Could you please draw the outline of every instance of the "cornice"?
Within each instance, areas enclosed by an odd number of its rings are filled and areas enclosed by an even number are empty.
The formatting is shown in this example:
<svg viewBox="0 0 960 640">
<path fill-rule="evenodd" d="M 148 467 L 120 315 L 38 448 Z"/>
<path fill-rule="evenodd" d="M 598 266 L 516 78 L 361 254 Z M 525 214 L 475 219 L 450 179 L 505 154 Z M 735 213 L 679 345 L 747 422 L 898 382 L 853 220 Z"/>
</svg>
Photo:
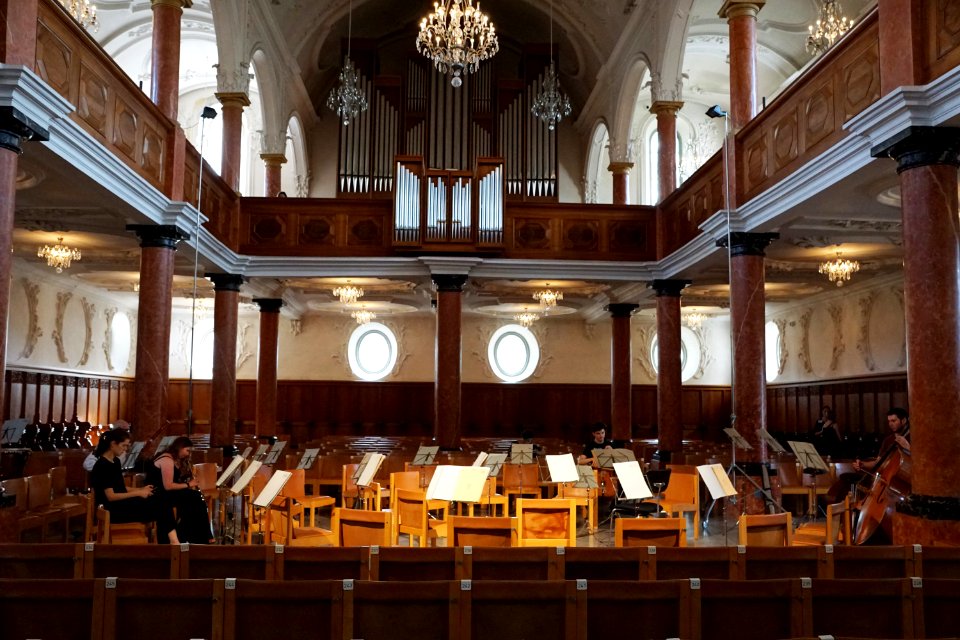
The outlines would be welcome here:
<svg viewBox="0 0 960 640">
<path fill-rule="evenodd" d="M 65 118 L 75 110 L 73 106 L 36 75 L 32 70 L 20 65 L 7 65 L 0 63 L 0 108 L 7 108 L 17 115 L 17 118 L 44 139 L 48 137 L 51 124 L 56 120 Z"/>
</svg>

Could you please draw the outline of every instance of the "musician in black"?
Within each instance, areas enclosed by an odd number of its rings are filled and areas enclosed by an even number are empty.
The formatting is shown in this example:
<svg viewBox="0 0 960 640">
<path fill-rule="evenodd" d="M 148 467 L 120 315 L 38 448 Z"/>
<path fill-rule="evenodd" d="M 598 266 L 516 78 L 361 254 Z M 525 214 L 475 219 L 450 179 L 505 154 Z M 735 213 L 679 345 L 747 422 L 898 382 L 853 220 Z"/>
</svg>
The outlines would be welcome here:
<svg viewBox="0 0 960 640">
<path fill-rule="evenodd" d="M 887 422 L 891 432 L 883 440 L 877 457 L 863 461 L 857 460 L 854 464 L 854 469 L 860 471 L 874 471 L 879 464 L 888 457 L 891 452 L 897 447 L 906 454 L 910 454 L 909 427 L 909 418 L 906 410 L 899 407 L 893 407 L 887 413 Z"/>
<path fill-rule="evenodd" d="M 602 422 L 597 422 L 591 429 L 591 436 L 584 445 L 582 454 L 579 459 L 579 464 L 593 464 L 593 449 L 612 449 L 613 445 L 612 441 L 606 438 L 606 425 Z"/>
<path fill-rule="evenodd" d="M 811 433 L 811 440 L 817 450 L 822 456 L 837 457 L 840 451 L 841 441 L 839 430 L 839 426 L 834 419 L 834 413 L 830 406 L 823 406 L 821 410 L 821 414 L 814 427 Z"/>
</svg>

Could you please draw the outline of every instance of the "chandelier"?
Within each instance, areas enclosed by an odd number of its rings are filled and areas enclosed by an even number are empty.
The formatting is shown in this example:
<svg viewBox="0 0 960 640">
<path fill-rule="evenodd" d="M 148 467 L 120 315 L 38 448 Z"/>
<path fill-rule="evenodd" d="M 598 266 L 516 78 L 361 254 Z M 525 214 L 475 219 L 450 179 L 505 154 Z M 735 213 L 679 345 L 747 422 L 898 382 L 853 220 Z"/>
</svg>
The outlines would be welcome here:
<svg viewBox="0 0 960 640">
<path fill-rule="evenodd" d="M 553 58 L 553 4 L 551 0 L 550 7 L 550 63 L 540 91 L 536 97 L 531 109 L 533 115 L 547 124 L 549 130 L 553 131 L 562 118 L 570 115 L 572 110 L 569 98 L 562 92 L 555 70 Z"/>
<path fill-rule="evenodd" d="M 337 286 L 332 290 L 332 294 L 336 297 L 338 297 L 341 303 L 346 304 L 353 304 L 357 302 L 359 298 L 363 296 L 364 292 L 362 288 L 355 287 L 351 285 Z"/>
<path fill-rule="evenodd" d="M 343 66 L 339 73 L 339 83 L 331 92 L 328 97 L 327 106 L 339 116 L 343 125 L 349 126 L 351 118 L 355 118 L 369 107 L 366 96 L 358 86 L 358 77 L 357 72 L 350 58 L 350 47 L 352 35 L 352 1 L 349 8 L 348 31 L 348 49 Z"/>
<path fill-rule="evenodd" d="M 558 302 L 563 300 L 563 293 L 559 290 L 552 290 L 548 288 L 542 290 L 538 290 L 533 293 L 532 297 L 539 302 L 542 308 L 546 311 L 556 306 Z"/>
<path fill-rule="evenodd" d="M 461 74 L 476 72 L 480 61 L 490 58 L 497 53 L 499 46 L 494 26 L 480 9 L 479 1 L 474 8 L 474 0 L 438 0 L 434 5 L 434 11 L 421 20 L 419 34 L 416 42 L 417 50 L 432 61 L 439 72 L 452 74 L 451 85 L 459 88 L 462 84 Z"/>
<path fill-rule="evenodd" d="M 55 269 L 57 273 L 62 273 L 63 270 L 69 268 L 74 260 L 79 261 L 81 258 L 81 251 L 63 244 L 63 237 L 58 237 L 58 243 L 52 246 L 46 245 L 38 249 L 38 257 L 46 259 L 47 265 Z"/>
<path fill-rule="evenodd" d="M 96 11 L 96 7 L 91 4 L 90 0 L 60 0 L 61 4 L 70 14 L 84 29 L 90 32 L 97 32 L 99 28 L 99 23 Z"/>
<path fill-rule="evenodd" d="M 836 40 L 850 29 L 853 22 L 842 15 L 842 9 L 838 0 L 823 0 L 818 17 L 814 24 L 809 26 L 809 33 L 806 43 L 807 51 L 812 55 L 817 55 L 824 52 L 832 46 Z"/>
<path fill-rule="evenodd" d="M 701 327 L 706 318 L 706 314 L 694 311 L 683 314 L 683 322 L 690 328 L 695 330 Z"/>
<path fill-rule="evenodd" d="M 836 259 L 824 262 L 819 265 L 819 273 L 827 276 L 830 282 L 835 282 L 838 287 L 843 286 L 844 282 L 850 280 L 852 274 L 860 271 L 860 263 L 855 260 L 848 260 L 842 259 L 838 251 Z"/>
<path fill-rule="evenodd" d="M 533 324 L 540 319 L 540 315 L 534 312 L 524 311 L 515 315 L 514 318 L 522 327 L 529 328 Z"/>
<path fill-rule="evenodd" d="M 359 310 L 353 311 L 350 316 L 356 321 L 358 325 L 364 325 L 369 323 L 376 318 L 376 314 L 364 308 Z"/>
</svg>

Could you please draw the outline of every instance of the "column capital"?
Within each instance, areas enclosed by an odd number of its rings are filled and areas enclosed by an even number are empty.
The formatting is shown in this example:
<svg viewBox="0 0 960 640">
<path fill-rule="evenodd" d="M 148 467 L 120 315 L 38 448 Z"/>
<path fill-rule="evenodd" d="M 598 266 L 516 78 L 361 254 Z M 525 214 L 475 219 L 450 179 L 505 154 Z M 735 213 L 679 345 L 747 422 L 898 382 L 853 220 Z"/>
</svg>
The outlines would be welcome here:
<svg viewBox="0 0 960 640">
<path fill-rule="evenodd" d="M 134 232 L 140 240 L 140 247 L 145 248 L 153 247 L 173 249 L 175 250 L 179 241 L 189 239 L 190 235 L 175 225 L 150 225 L 128 224 L 125 230 Z"/>
<path fill-rule="evenodd" d="M 633 162 L 611 162 L 608 166 L 608 170 L 615 175 L 624 175 L 628 173 L 633 168 L 634 164 Z"/>
<path fill-rule="evenodd" d="M 734 232 L 730 234 L 730 254 L 732 257 L 747 256 L 764 256 L 766 247 L 773 241 L 779 239 L 780 233 L 756 233 Z M 727 248 L 728 239 L 725 237 L 717 240 L 717 246 Z"/>
<path fill-rule="evenodd" d="M 249 87 L 251 76 L 248 62 L 241 62 L 235 65 L 224 65 L 219 63 L 214 65 L 217 71 L 217 86 L 218 92 L 227 94 L 234 93 L 240 93 L 246 96 L 249 91 Z"/>
<path fill-rule="evenodd" d="M 676 116 L 677 112 L 684 106 L 684 102 L 680 101 L 662 100 L 655 100 L 650 107 L 650 112 L 658 116 L 662 114 Z"/>
<path fill-rule="evenodd" d="M 17 109 L 11 106 L 0 107 L 0 147 L 18 154 L 22 154 L 22 142 L 33 139 L 40 140 L 48 140 L 48 134 L 45 130 Z"/>
<path fill-rule="evenodd" d="M 895 159 L 898 163 L 897 172 L 930 165 L 947 165 L 955 167 L 960 166 L 960 128 L 944 127 L 912 126 L 872 148 L 871 155 L 876 158 L 887 157 Z"/>
<path fill-rule="evenodd" d="M 204 274 L 213 284 L 215 291 L 239 291 L 245 280 L 242 275 L 228 274 Z"/>
<path fill-rule="evenodd" d="M 766 0 L 725 0 L 718 13 L 719 17 L 729 20 L 730 19 L 742 16 L 750 16 L 755 18 L 766 2 Z"/>
<path fill-rule="evenodd" d="M 657 279 L 650 282 L 649 287 L 653 289 L 656 293 L 657 297 L 680 297 L 682 290 L 693 283 L 691 280 L 683 279 Z"/>
<path fill-rule="evenodd" d="M 218 92 L 214 94 L 223 107 L 238 107 L 243 108 L 251 105 L 249 98 L 245 92 Z"/>
<path fill-rule="evenodd" d="M 464 284 L 466 283 L 468 276 L 464 274 L 442 274 L 434 273 L 431 277 L 436 286 L 437 292 L 462 292 Z"/>
<path fill-rule="evenodd" d="M 259 155 L 267 167 L 272 167 L 270 166 L 278 167 L 287 162 L 287 160 L 284 154 L 266 153 Z"/>
<path fill-rule="evenodd" d="M 629 318 L 635 310 L 639 308 L 639 305 L 634 303 L 611 303 L 606 305 L 605 310 L 609 312 L 612 318 Z"/>
<path fill-rule="evenodd" d="M 193 4 L 193 0 L 151 0 L 151 8 L 158 6 L 165 6 L 182 10 L 192 8 Z"/>
<path fill-rule="evenodd" d="M 278 313 L 284 304 L 283 300 L 280 298 L 254 298 L 252 301 L 260 307 L 260 313 Z"/>
</svg>

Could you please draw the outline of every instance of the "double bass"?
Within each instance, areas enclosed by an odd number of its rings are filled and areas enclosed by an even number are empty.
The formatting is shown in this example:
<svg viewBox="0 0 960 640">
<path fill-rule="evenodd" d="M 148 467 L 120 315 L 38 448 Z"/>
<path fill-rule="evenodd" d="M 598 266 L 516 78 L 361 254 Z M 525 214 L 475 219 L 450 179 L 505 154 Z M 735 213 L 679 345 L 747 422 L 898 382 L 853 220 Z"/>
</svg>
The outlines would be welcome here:
<svg viewBox="0 0 960 640">
<path fill-rule="evenodd" d="M 911 493 L 911 462 L 910 455 L 902 450 L 899 445 L 894 445 L 878 463 L 872 476 L 873 481 L 869 492 L 862 502 L 854 539 L 855 544 L 861 545 L 867 542 L 879 528 L 892 540 L 892 517 L 898 503 Z M 909 432 L 909 424 L 901 435 L 905 437 Z"/>
</svg>

